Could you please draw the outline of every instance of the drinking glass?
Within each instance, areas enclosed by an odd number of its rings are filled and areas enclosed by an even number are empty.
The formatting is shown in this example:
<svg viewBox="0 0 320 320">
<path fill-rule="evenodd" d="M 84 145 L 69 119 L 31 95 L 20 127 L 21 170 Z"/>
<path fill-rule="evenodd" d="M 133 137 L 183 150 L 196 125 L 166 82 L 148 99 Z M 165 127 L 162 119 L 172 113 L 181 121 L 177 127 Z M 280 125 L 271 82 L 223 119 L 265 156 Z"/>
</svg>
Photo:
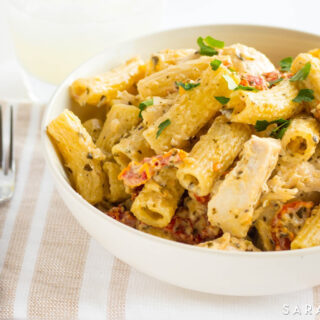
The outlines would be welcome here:
<svg viewBox="0 0 320 320">
<path fill-rule="evenodd" d="M 115 43 L 158 30 L 161 24 L 163 8 L 163 0 L 38 0 L 9 0 L 8 4 L 9 12 L 9 24 L 17 57 L 23 67 L 30 73 L 37 78 L 52 84 L 57 85 L 76 67 L 89 58 L 107 47 L 111 47 Z"/>
</svg>

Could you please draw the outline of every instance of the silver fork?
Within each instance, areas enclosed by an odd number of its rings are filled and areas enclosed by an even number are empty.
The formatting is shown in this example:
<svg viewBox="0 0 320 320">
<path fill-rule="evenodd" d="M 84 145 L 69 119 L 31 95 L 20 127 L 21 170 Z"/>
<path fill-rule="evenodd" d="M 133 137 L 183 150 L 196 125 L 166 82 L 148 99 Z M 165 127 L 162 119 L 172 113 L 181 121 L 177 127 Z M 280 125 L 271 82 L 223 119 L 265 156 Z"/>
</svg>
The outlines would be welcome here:
<svg viewBox="0 0 320 320">
<path fill-rule="evenodd" d="M 0 203 L 10 199 L 13 195 L 15 186 L 15 164 L 14 160 L 13 135 L 13 108 L 14 107 L 10 106 L 10 110 L 9 133 L 9 141 L 8 146 L 9 147 L 5 148 L 5 140 L 3 130 L 4 132 L 3 119 L 3 112 L 1 104 L 0 107 Z"/>
</svg>

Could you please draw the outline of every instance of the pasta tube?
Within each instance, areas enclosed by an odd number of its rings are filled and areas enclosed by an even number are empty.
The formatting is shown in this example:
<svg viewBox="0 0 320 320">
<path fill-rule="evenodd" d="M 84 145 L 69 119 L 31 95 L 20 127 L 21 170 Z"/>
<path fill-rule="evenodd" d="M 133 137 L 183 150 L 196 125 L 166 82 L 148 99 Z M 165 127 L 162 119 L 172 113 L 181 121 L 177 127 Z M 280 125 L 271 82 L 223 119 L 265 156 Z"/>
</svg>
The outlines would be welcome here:
<svg viewBox="0 0 320 320">
<path fill-rule="evenodd" d="M 311 215 L 310 217 L 306 219 L 306 221 L 300 231 L 298 231 L 297 235 L 291 244 L 291 249 L 299 249 L 311 247 L 320 245 L 320 207 L 318 206 L 312 210 Z"/>
<path fill-rule="evenodd" d="M 150 126 L 153 123 L 160 117 L 166 113 L 172 105 L 174 102 L 174 98 L 162 99 L 164 98 L 157 97 L 153 97 L 153 105 L 147 107 L 142 113 L 143 122 L 146 127 Z"/>
<path fill-rule="evenodd" d="M 231 121 L 251 124 L 255 124 L 257 120 L 265 120 L 270 121 L 282 118 L 287 119 L 300 112 L 302 107 L 299 103 L 292 101 L 298 94 L 298 89 L 291 83 L 287 80 L 285 80 L 270 89 L 259 91 L 261 92 L 251 92 L 240 90 L 234 91 L 231 96 L 227 107 L 233 110 L 231 117 Z"/>
<path fill-rule="evenodd" d="M 319 60 L 320 58 L 320 49 L 318 48 L 314 49 L 313 49 L 308 52 L 310 54 L 314 57 L 318 58 Z"/>
<path fill-rule="evenodd" d="M 115 144 L 119 142 L 123 135 L 127 133 L 135 126 L 139 123 L 139 109 L 135 106 L 120 104 L 116 105 L 113 105 L 107 115 L 107 117 L 102 130 L 96 143 L 99 148 L 110 158 L 112 148 Z"/>
<path fill-rule="evenodd" d="M 148 97 L 153 96 L 165 97 L 170 93 L 175 92 L 177 89 L 175 82 L 178 81 L 182 81 L 195 80 L 199 78 L 204 70 L 207 68 L 212 58 L 204 57 L 189 61 L 176 65 L 171 66 L 161 71 L 152 74 L 146 77 L 138 82 L 138 91 L 140 95 L 142 100 L 144 100 Z"/>
<path fill-rule="evenodd" d="M 319 125 L 317 121 L 313 118 L 309 117 L 300 117 L 292 120 L 290 125 L 283 137 L 281 141 L 282 147 L 286 152 L 287 156 L 292 159 L 299 161 L 306 161 L 310 159 L 314 153 L 317 145 L 319 141 Z"/>
<path fill-rule="evenodd" d="M 254 209 L 260 197 L 266 182 L 276 165 L 280 149 L 280 142 L 271 138 L 259 138 L 253 135 L 250 140 L 245 143 L 242 157 L 232 171 L 228 174 L 212 197 L 208 204 L 208 218 L 210 223 L 214 226 L 220 227 L 224 232 L 228 232 L 237 237 L 245 237 L 253 220 Z"/>
<path fill-rule="evenodd" d="M 172 65 L 176 65 L 178 63 L 187 59 L 193 59 L 200 56 L 198 55 L 194 49 L 165 49 L 151 55 L 151 57 L 147 63 L 146 64 L 146 75 L 149 75 L 153 73 L 158 72 Z"/>
<path fill-rule="evenodd" d="M 139 126 L 131 131 L 128 137 L 125 137 L 120 140 L 120 142 L 113 146 L 112 150 L 112 154 L 115 160 L 120 166 L 122 169 L 128 166 L 131 161 L 136 161 L 138 162 L 142 160 L 147 157 L 150 157 L 154 155 L 154 151 L 152 150 L 142 134 L 144 130 L 144 127 L 141 123 Z"/>
<path fill-rule="evenodd" d="M 315 101 L 318 103 L 320 102 L 320 60 L 315 53 L 315 51 L 311 51 L 311 54 L 307 53 L 302 53 L 297 56 L 294 60 L 291 67 L 291 71 L 294 73 L 298 72 L 301 68 L 303 68 L 306 63 L 311 63 L 311 67 L 310 72 L 306 78 L 305 80 L 302 80 L 298 83 L 300 87 L 306 88 L 314 90 L 314 95 L 316 99 Z"/>
<path fill-rule="evenodd" d="M 84 127 L 92 138 L 93 142 L 96 143 L 102 129 L 103 124 L 101 120 L 100 119 L 92 118 L 94 119 L 90 119 L 84 122 L 83 125 Z"/>
<path fill-rule="evenodd" d="M 210 193 L 214 183 L 227 169 L 238 155 L 242 148 L 245 141 L 249 139 L 251 131 L 248 126 L 243 124 L 231 123 L 223 116 L 219 116 L 215 120 L 207 133 L 200 138 L 191 151 L 188 156 L 180 166 L 177 173 L 177 176 L 180 183 L 184 188 L 195 193 L 199 196 L 204 196 Z"/>
<path fill-rule="evenodd" d="M 183 93 L 178 100 L 169 110 L 169 111 L 155 121 L 143 134 L 145 138 L 153 150 L 157 153 L 161 153 L 175 147 L 182 148 L 188 144 L 188 140 L 194 136 L 216 113 L 223 106 L 213 97 L 218 96 L 228 97 L 231 92 L 225 77 L 232 78 L 234 82 L 239 82 L 237 76 L 222 65 L 214 72 L 210 67 L 203 73 L 200 85 L 190 90 Z M 159 127 L 168 120 L 171 124 L 159 135 Z"/>
<path fill-rule="evenodd" d="M 146 183 L 143 189 L 135 199 L 132 205 L 131 210 L 138 219 L 143 222 L 154 227 L 162 228 L 167 226 L 171 220 L 174 214 L 178 204 L 178 202 L 183 193 L 183 189 L 176 178 L 176 169 L 171 167 L 162 169 L 159 173 Z"/>
<path fill-rule="evenodd" d="M 90 203 L 95 204 L 102 201 L 104 193 L 105 186 L 104 186 L 106 178 L 101 166 L 101 162 L 105 160 L 105 156 L 103 154 L 94 144 L 91 137 L 81 123 L 79 118 L 74 115 L 71 111 L 66 110 L 62 113 L 48 125 L 47 130 L 48 133 L 53 140 L 62 157 L 65 168 L 66 167 L 72 183 L 77 192 Z"/>
<path fill-rule="evenodd" d="M 142 60 L 138 57 L 134 57 L 126 62 L 122 65 L 102 75 L 89 78 L 75 80 L 70 87 L 70 95 L 81 106 L 89 105 L 100 106 L 110 103 L 117 95 L 118 91 L 128 90 L 128 91 L 132 90 L 133 85 L 137 83 L 145 74 L 145 66 Z"/>
<path fill-rule="evenodd" d="M 238 43 L 239 44 L 234 44 L 228 47 L 226 47 L 222 50 L 222 54 L 230 56 L 232 62 L 232 66 L 236 71 L 241 73 L 245 73 L 257 76 L 266 73 L 274 71 L 275 69 L 274 65 L 271 62 L 264 54 L 257 50 L 251 47 L 246 46 Z"/>
<path fill-rule="evenodd" d="M 111 202 L 119 202 L 129 198 L 129 194 L 126 193 L 124 185 L 122 181 L 118 180 L 118 175 L 120 174 L 121 170 L 118 164 L 108 161 L 104 163 L 103 168 L 104 172 L 105 172 L 107 177 L 108 187 L 106 191 L 105 198 Z"/>
<path fill-rule="evenodd" d="M 262 196 L 262 201 L 271 200 L 279 200 L 283 202 L 286 202 L 296 197 L 299 191 L 302 192 L 311 192 L 320 190 L 320 170 L 316 168 L 314 164 L 307 161 L 302 162 L 288 161 L 279 161 L 279 165 L 275 174 L 268 182 L 269 192 Z"/>
</svg>

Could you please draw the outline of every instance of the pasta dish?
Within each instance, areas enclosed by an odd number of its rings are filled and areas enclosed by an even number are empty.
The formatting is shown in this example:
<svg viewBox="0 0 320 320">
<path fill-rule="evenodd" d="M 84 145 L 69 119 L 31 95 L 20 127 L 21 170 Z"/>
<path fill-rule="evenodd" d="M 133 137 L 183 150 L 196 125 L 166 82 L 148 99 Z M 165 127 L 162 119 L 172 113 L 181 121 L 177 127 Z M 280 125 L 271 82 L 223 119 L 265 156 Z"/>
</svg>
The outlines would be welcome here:
<svg viewBox="0 0 320 320">
<path fill-rule="evenodd" d="M 80 108 L 84 108 L 97 115 L 84 120 L 67 108 L 47 126 L 47 132 L 58 152 L 72 187 L 86 200 L 109 216 L 133 228 L 160 237 L 196 246 L 216 249 L 240 251 L 271 251 L 299 249 L 320 245 L 320 48 L 292 57 L 284 57 L 277 68 L 262 52 L 241 44 L 225 46 L 224 42 L 208 36 L 197 38 L 197 49 L 166 49 L 153 54 L 146 60 L 134 57 L 117 67 L 100 75 L 75 80 L 70 86 L 70 97 Z"/>
</svg>

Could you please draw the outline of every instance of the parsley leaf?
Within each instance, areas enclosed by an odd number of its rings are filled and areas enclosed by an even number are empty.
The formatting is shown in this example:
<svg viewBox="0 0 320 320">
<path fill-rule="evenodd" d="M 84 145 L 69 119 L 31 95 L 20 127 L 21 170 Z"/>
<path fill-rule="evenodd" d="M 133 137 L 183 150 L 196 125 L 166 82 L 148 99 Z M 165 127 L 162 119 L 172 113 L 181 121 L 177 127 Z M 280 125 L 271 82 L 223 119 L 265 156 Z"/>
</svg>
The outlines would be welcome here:
<svg viewBox="0 0 320 320">
<path fill-rule="evenodd" d="M 229 101 L 231 99 L 223 96 L 215 96 L 215 99 L 223 105 L 227 104 Z"/>
<path fill-rule="evenodd" d="M 307 77 L 311 69 L 311 63 L 309 62 L 305 64 L 303 68 L 298 71 L 290 80 L 292 82 L 298 81 L 301 80 L 305 80 Z"/>
<path fill-rule="evenodd" d="M 258 131 L 258 132 L 266 130 L 270 123 L 266 120 L 257 120 L 255 126 L 254 126 L 256 131 Z"/>
<path fill-rule="evenodd" d="M 208 36 L 204 39 L 205 41 L 209 46 L 217 48 L 222 48 L 220 49 L 224 48 L 224 42 L 213 38 L 214 37 Z"/>
<path fill-rule="evenodd" d="M 220 60 L 216 59 L 210 62 L 210 64 L 213 71 L 214 69 L 214 71 L 218 69 L 222 62 Z"/>
<path fill-rule="evenodd" d="M 178 87 L 180 86 L 181 87 L 185 90 L 188 91 L 200 85 L 200 83 L 189 83 L 177 82 L 177 81 L 175 82 Z"/>
<path fill-rule="evenodd" d="M 276 84 L 284 80 L 283 78 L 281 78 L 271 81 L 269 81 L 269 85 L 271 88 L 271 86 Z"/>
<path fill-rule="evenodd" d="M 200 55 L 204 55 L 209 56 L 217 55 L 218 53 L 218 51 L 213 48 L 212 47 L 205 44 L 203 39 L 202 37 L 198 37 L 197 42 L 200 48 L 200 52 L 199 50 Z"/>
<path fill-rule="evenodd" d="M 281 69 L 279 70 L 283 72 L 287 71 L 290 71 L 291 66 L 293 61 L 293 58 L 292 57 L 288 57 L 283 59 L 279 62 Z"/>
<path fill-rule="evenodd" d="M 258 92 L 259 90 L 254 87 L 239 85 L 233 90 L 237 91 L 235 90 L 242 90 L 249 91 Z"/>
<path fill-rule="evenodd" d="M 290 124 L 290 120 L 286 120 L 281 118 L 280 119 L 271 121 L 270 122 L 266 120 L 260 120 L 256 121 L 255 128 L 255 130 L 259 132 L 262 131 L 266 130 L 269 125 L 273 124 L 277 124 L 277 127 L 271 131 L 270 136 L 277 139 L 281 139 L 286 131 Z"/>
<path fill-rule="evenodd" d="M 142 118 L 142 111 L 144 111 L 147 107 L 152 105 L 154 104 L 153 99 L 153 98 L 146 100 L 140 103 L 138 107 L 140 110 L 139 114 L 139 118 L 143 119 Z"/>
<path fill-rule="evenodd" d="M 170 119 L 168 119 L 159 124 L 157 133 L 156 134 L 156 139 L 158 138 L 165 128 L 169 126 L 171 123 Z"/>
<path fill-rule="evenodd" d="M 223 77 L 226 81 L 228 85 L 229 90 L 235 90 L 238 86 L 234 80 L 227 74 L 223 75 Z"/>
<path fill-rule="evenodd" d="M 298 94 L 292 101 L 299 103 L 304 102 L 309 102 L 313 100 L 314 100 L 314 91 L 310 89 L 301 89 Z"/>
</svg>

